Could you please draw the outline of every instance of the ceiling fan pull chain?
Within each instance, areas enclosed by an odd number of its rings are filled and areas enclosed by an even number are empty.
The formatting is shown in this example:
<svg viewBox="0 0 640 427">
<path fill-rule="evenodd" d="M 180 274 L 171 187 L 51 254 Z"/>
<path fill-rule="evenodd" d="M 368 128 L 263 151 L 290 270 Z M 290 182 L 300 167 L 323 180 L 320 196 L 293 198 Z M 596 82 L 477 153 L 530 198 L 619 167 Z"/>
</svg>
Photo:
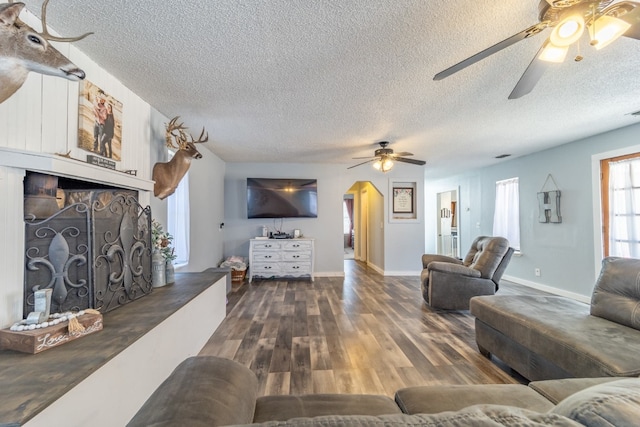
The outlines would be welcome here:
<svg viewBox="0 0 640 427">
<path fill-rule="evenodd" d="M 577 47 L 577 54 L 574 59 L 575 62 L 579 62 L 583 60 L 584 58 L 581 54 L 581 42 L 579 39 L 576 45 Z"/>
</svg>

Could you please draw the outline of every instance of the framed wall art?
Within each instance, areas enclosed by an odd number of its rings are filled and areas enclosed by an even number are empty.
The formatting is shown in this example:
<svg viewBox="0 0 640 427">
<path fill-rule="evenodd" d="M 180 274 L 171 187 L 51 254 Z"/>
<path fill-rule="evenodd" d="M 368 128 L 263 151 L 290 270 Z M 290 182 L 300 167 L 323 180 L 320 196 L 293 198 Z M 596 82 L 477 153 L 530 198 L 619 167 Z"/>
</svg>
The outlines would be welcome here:
<svg viewBox="0 0 640 427">
<path fill-rule="evenodd" d="M 414 213 L 414 187 L 393 187 L 393 213 Z"/>
<path fill-rule="evenodd" d="M 84 80 L 80 83 L 78 115 L 79 113 L 78 147 L 84 150 L 115 161 L 122 161 L 122 114 L 123 104 L 90 81 Z"/>
<path fill-rule="evenodd" d="M 421 198 L 419 192 L 418 182 L 406 180 L 389 180 L 389 192 L 390 198 L 388 206 L 389 212 L 389 222 L 400 222 L 405 223 L 418 221 L 419 207 L 421 202 Z"/>
</svg>

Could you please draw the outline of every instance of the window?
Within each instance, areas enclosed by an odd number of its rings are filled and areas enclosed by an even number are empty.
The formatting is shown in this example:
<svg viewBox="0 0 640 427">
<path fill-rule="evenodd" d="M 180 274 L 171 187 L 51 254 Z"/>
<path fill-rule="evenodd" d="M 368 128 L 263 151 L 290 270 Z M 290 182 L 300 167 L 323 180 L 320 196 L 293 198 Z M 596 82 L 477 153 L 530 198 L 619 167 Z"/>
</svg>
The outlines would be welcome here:
<svg viewBox="0 0 640 427">
<path fill-rule="evenodd" d="M 601 175 L 603 242 L 604 255 L 625 257 L 640 258 L 640 152 L 629 155 L 601 160 Z"/>
<path fill-rule="evenodd" d="M 493 231 L 493 235 L 507 238 L 511 247 L 518 251 L 520 250 L 519 208 L 519 177 L 513 178 L 496 182 L 496 192 Z"/>
<path fill-rule="evenodd" d="M 189 263 L 189 251 L 190 243 L 189 239 L 190 233 L 189 187 L 189 173 L 187 172 L 179 184 L 175 192 L 167 198 L 168 204 L 168 219 L 167 230 L 173 237 L 173 244 L 177 258 L 172 263 L 180 265 Z"/>
</svg>

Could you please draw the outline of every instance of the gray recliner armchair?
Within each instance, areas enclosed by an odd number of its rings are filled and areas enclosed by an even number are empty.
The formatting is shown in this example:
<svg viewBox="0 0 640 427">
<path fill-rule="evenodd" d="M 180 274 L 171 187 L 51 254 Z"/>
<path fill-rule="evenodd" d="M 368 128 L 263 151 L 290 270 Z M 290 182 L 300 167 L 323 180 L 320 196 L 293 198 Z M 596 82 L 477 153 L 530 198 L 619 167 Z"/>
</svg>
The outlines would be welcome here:
<svg viewBox="0 0 640 427">
<path fill-rule="evenodd" d="M 515 250 L 509 246 L 508 240 L 502 237 L 494 237 L 480 236 L 475 239 L 464 260 L 442 255 L 426 254 L 422 256 L 423 269 L 421 275 L 422 290 L 424 299 L 431 307 L 436 308 L 454 310 L 469 310 L 469 301 L 472 297 L 480 295 L 493 295 L 499 289 L 499 282 Z"/>
</svg>

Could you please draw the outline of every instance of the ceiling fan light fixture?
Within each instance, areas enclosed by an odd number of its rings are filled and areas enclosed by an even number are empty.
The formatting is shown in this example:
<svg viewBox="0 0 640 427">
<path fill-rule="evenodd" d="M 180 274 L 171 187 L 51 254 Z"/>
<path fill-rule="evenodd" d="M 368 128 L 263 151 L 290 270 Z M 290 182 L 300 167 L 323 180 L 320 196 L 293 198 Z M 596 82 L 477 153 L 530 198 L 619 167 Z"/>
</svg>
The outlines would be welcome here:
<svg viewBox="0 0 640 427">
<path fill-rule="evenodd" d="M 595 20 L 593 24 L 593 32 L 591 44 L 598 50 L 599 50 L 607 46 L 620 37 L 631 27 L 631 24 L 621 19 L 606 15 L 604 15 Z"/>
<path fill-rule="evenodd" d="M 392 162 L 391 158 L 385 156 L 377 160 L 373 163 L 373 167 L 377 170 L 381 171 L 385 173 L 392 169 L 394 165 L 393 160 Z"/>
<path fill-rule="evenodd" d="M 538 58 L 543 61 L 556 63 L 560 63 L 564 61 L 567 55 L 569 48 L 568 46 L 561 47 L 549 42 L 544 48 Z"/>
<path fill-rule="evenodd" d="M 553 30 L 550 36 L 551 43 L 558 47 L 567 47 L 576 42 L 583 34 L 585 27 L 584 17 L 577 15 L 572 15 L 562 20 Z"/>
</svg>

